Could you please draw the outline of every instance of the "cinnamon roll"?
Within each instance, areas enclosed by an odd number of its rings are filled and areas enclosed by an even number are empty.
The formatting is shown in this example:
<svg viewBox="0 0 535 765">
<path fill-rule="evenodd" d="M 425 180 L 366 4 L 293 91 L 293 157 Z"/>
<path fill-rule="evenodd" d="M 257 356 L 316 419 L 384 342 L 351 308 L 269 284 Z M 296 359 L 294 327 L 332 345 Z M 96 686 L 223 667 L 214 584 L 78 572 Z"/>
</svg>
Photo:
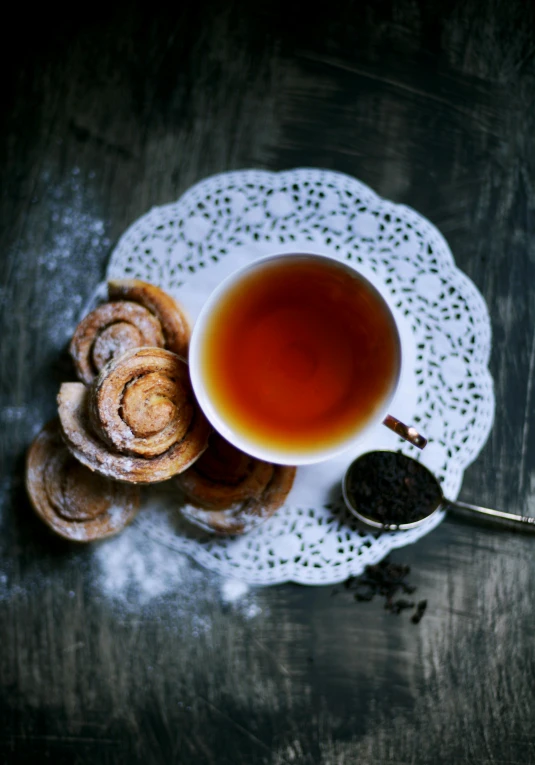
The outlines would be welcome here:
<svg viewBox="0 0 535 765">
<path fill-rule="evenodd" d="M 77 459 L 92 470 L 114 479 L 136 483 L 150 483 L 162 481 L 185 470 L 200 456 L 207 446 L 210 427 L 195 399 L 190 381 L 187 363 L 174 353 L 158 348 L 139 348 L 127 352 L 107 363 L 89 389 L 80 383 L 63 383 L 58 396 L 59 414 L 64 438 L 69 449 Z"/>
<path fill-rule="evenodd" d="M 234 535 L 246 532 L 273 515 L 282 505 L 291 489 L 297 468 L 271 464 L 250 456 L 233 446 L 217 433 L 212 433 L 208 448 L 195 464 L 176 479 L 187 501 L 181 512 L 188 521 L 208 531 L 221 535 Z"/>
<path fill-rule="evenodd" d="M 97 307 L 82 320 L 76 329 L 69 349 L 79 377 L 85 384 L 90 384 L 108 362 L 129 350 L 145 346 L 164 348 L 182 356 L 187 356 L 190 333 L 189 322 L 180 306 L 166 293 L 158 287 L 139 280 L 128 279 L 108 281 L 108 301 Z"/>
<path fill-rule="evenodd" d="M 27 455 L 26 472 L 26 488 L 33 507 L 38 515 L 54 532 L 67 539 L 80 542 L 85 542 L 110 536 L 119 532 L 133 519 L 139 507 L 140 500 L 138 487 L 119 484 L 93 473 L 77 461 L 68 450 L 63 442 L 58 420 L 54 420 L 43 428 L 31 445 Z"/>
</svg>

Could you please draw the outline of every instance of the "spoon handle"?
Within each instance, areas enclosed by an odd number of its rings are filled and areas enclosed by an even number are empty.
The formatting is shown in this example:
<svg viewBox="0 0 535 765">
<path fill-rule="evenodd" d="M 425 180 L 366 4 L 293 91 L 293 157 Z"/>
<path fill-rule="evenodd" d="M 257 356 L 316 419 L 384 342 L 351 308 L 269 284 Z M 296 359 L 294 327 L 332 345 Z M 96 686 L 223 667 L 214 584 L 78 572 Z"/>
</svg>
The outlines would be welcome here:
<svg viewBox="0 0 535 765">
<path fill-rule="evenodd" d="M 482 515 L 487 519 L 514 530 L 535 532 L 535 517 L 524 516 L 491 509 L 458 501 L 454 502 L 447 500 L 444 504 L 445 509 L 449 510 L 458 511 L 464 515 Z"/>
</svg>

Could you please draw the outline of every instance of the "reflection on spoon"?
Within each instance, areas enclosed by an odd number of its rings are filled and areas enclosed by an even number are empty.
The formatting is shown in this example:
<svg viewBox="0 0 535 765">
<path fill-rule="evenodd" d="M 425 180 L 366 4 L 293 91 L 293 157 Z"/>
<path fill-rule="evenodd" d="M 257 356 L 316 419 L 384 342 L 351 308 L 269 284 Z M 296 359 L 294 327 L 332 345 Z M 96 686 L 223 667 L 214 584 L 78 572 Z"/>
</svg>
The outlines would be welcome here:
<svg viewBox="0 0 535 765">
<path fill-rule="evenodd" d="M 398 452 L 384 451 L 371 451 L 357 458 L 347 469 L 342 486 L 343 497 L 348 508 L 363 524 L 381 530 L 404 530 L 417 527 L 440 510 L 457 511 L 466 516 L 485 518 L 510 529 L 535 532 L 535 518 L 508 513 L 460 502 L 447 500 L 444 496 L 439 481 L 424 465 L 412 458 Z"/>
</svg>

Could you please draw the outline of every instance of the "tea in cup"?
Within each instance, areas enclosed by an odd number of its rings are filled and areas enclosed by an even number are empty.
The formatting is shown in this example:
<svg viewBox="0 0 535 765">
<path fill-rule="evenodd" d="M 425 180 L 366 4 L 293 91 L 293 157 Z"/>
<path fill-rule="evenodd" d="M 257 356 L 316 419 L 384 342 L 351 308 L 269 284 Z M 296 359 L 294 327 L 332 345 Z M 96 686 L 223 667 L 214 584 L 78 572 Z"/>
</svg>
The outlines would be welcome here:
<svg viewBox="0 0 535 765">
<path fill-rule="evenodd" d="M 352 266 L 323 255 L 302 253 L 269 256 L 256 261 L 231 275 L 218 286 L 205 304 L 193 330 L 189 356 L 192 384 L 200 405 L 213 427 L 234 445 L 253 456 L 273 463 L 299 465 L 320 462 L 342 453 L 385 417 L 398 385 L 401 366 L 401 346 L 397 326 L 388 305 L 376 288 Z M 390 426 L 402 435 L 403 424 L 391 417 Z"/>
</svg>

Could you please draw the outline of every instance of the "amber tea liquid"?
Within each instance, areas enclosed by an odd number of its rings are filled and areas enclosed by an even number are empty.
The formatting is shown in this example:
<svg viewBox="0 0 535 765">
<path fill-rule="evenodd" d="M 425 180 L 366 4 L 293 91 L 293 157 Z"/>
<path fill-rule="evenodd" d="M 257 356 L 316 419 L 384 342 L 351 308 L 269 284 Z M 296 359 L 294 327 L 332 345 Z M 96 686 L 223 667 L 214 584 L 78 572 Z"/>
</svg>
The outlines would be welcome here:
<svg viewBox="0 0 535 765">
<path fill-rule="evenodd" d="M 241 278 L 224 296 L 214 309 L 206 326 L 200 359 L 201 370 L 207 392 L 220 417 L 240 436 L 265 449 L 298 451 L 307 454 L 329 448 L 354 436 L 382 407 L 396 384 L 399 367 L 399 339 L 392 318 L 382 299 L 357 273 L 353 274 L 333 260 L 303 256 L 286 257 L 269 261 Z"/>
</svg>

